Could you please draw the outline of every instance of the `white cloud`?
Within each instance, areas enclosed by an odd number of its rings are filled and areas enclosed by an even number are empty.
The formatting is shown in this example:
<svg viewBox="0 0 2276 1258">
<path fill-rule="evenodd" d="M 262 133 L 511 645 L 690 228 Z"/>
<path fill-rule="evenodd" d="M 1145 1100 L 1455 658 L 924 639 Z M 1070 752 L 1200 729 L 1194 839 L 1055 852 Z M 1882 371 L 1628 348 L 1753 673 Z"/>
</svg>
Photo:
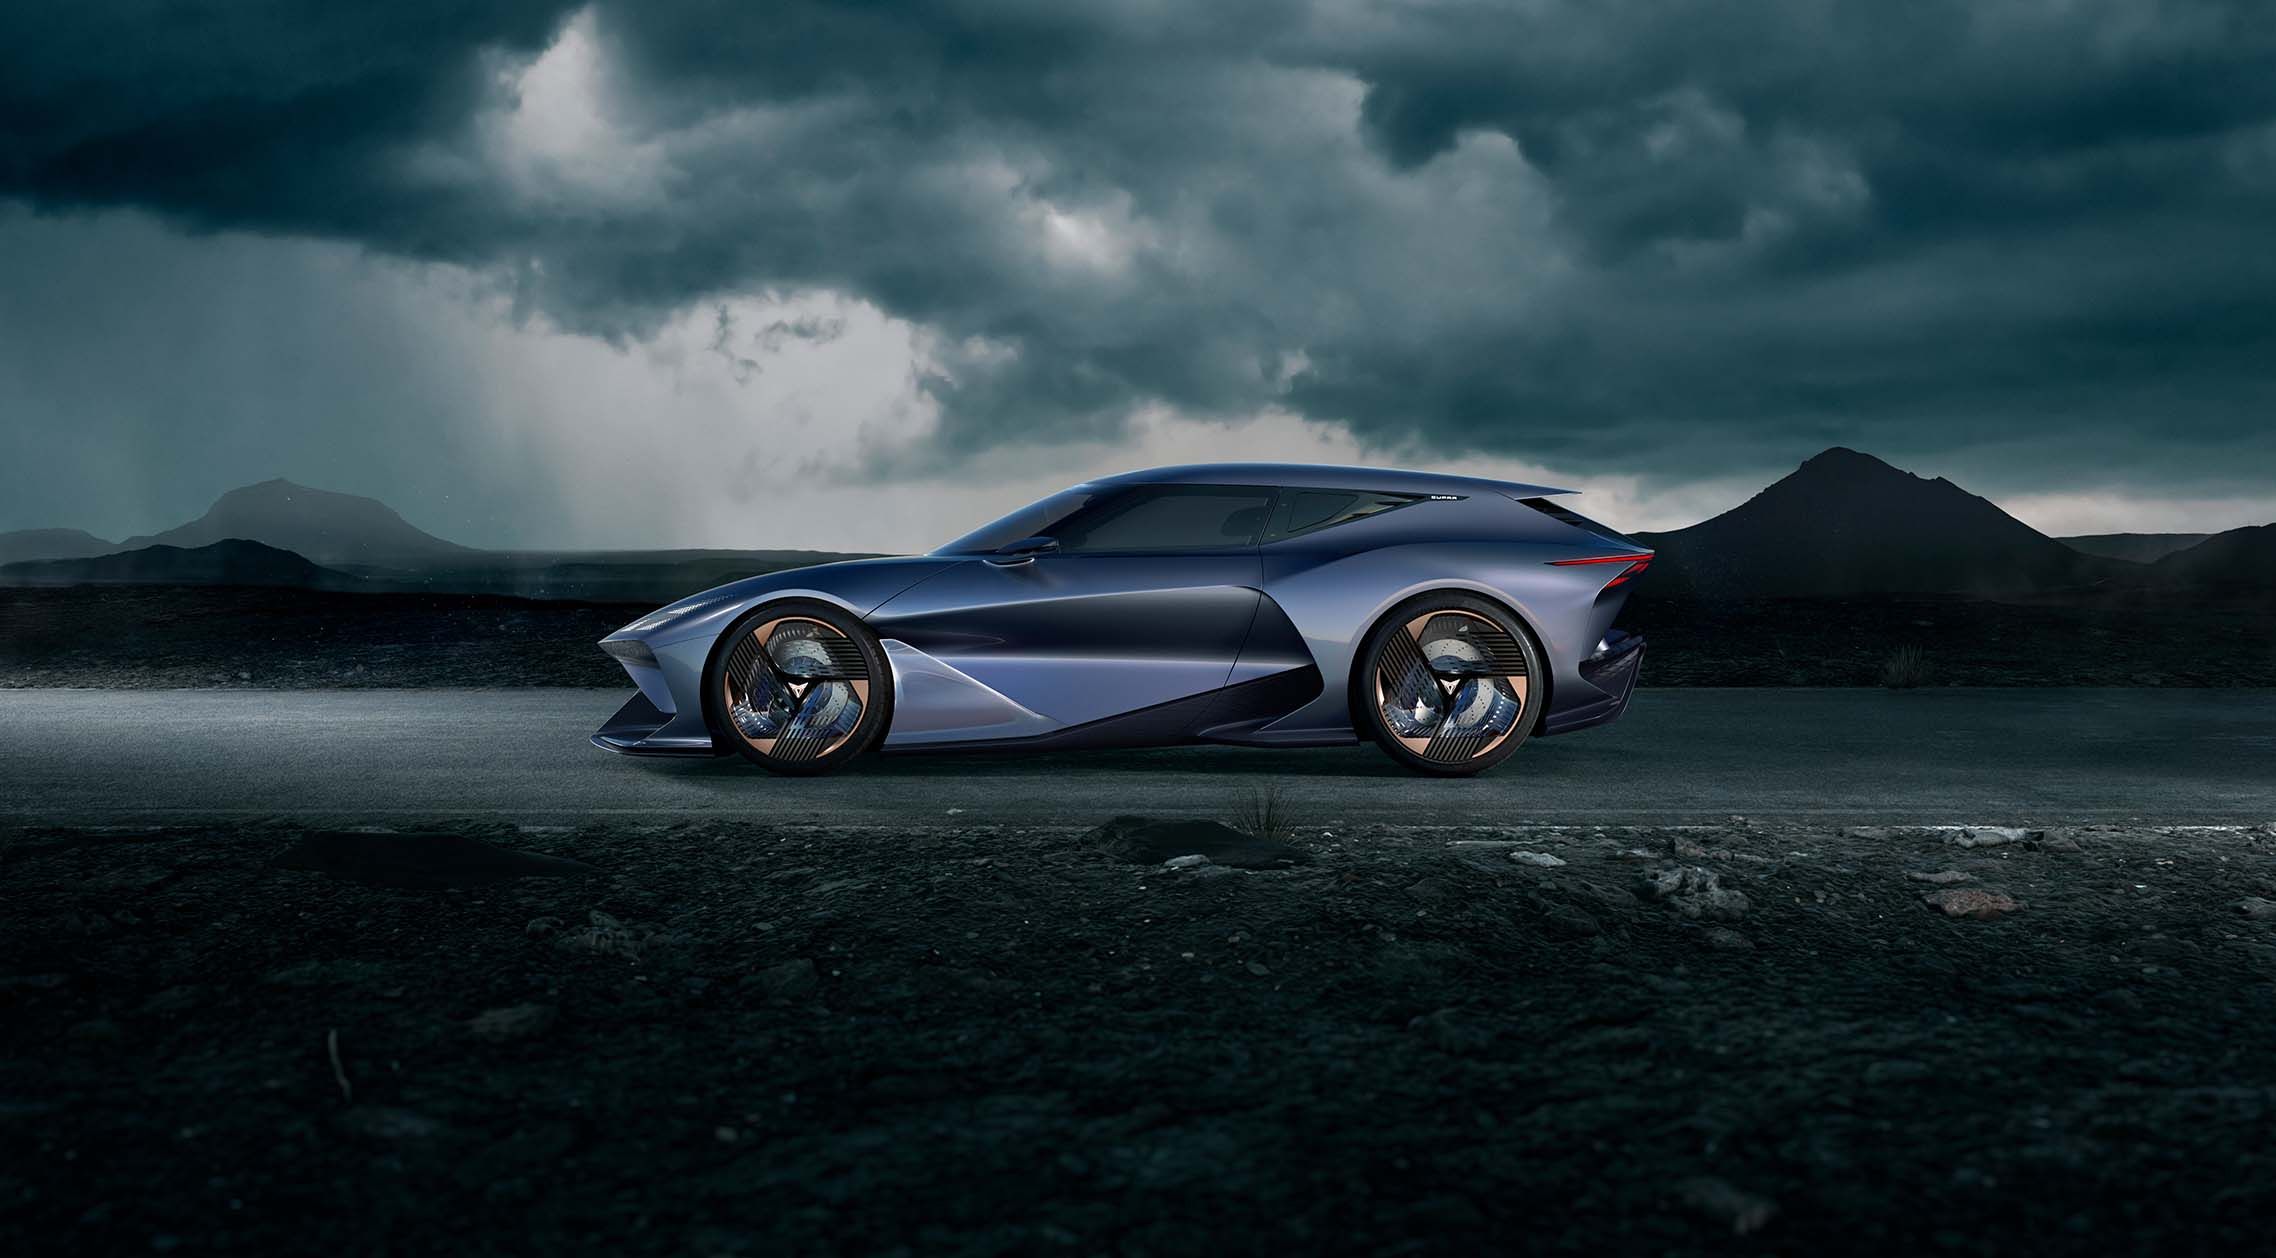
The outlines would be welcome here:
<svg viewBox="0 0 2276 1258">
<path fill-rule="evenodd" d="M 2153 533 L 2209 533 L 2276 522 L 2276 496 L 2258 495 L 2199 497 L 2164 497 L 2117 491 L 2025 494 L 2000 499 L 2002 508 L 2018 519 L 2053 537 L 2118 532 Z"/>
</svg>

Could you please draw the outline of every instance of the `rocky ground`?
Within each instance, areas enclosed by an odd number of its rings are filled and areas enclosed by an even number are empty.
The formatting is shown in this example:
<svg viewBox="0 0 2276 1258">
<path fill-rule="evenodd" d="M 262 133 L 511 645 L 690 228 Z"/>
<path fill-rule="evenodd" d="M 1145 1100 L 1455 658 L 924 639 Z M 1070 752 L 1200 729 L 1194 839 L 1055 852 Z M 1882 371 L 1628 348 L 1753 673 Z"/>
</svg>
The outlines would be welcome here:
<svg viewBox="0 0 2276 1258">
<path fill-rule="evenodd" d="M 483 595 L 350 593 L 226 587 L 87 586 L 61 589 L 0 589 L 0 688 L 620 686 L 622 669 L 592 647 L 599 638 L 653 609 L 654 603 L 584 603 Z M 1621 619 L 1652 642 L 1643 682 L 1650 686 L 1877 686 L 1900 654 L 1912 652 L 1909 684 L 1932 686 L 2276 686 L 2276 637 L 2266 632 L 2273 608 L 2266 599 L 2096 606 L 1973 602 L 1956 599 L 1752 600 L 1704 603 L 1655 601 L 1646 587 Z"/>
<path fill-rule="evenodd" d="M 0 588 L 0 689 L 67 686 L 98 688 L 397 688 L 511 686 L 628 686 L 622 667 L 593 647 L 599 639 L 655 606 L 535 600 L 498 595 L 345 593 L 250 587 L 83 586 L 58 589 Z"/>
<path fill-rule="evenodd" d="M 1643 680 L 1653 686 L 1876 686 L 1888 682 L 1893 665 L 1908 686 L 2113 687 L 2276 686 L 2276 636 L 2267 632 L 2274 607 L 2265 593 L 2093 603 L 1975 601 L 1957 598 L 1762 599 L 1703 602 L 1656 600 L 1647 588 L 1632 600 L 1621 620 L 1652 643 Z"/>
<path fill-rule="evenodd" d="M 0 1251 L 796 1253 L 1633 1251 L 2075 1253 L 2260 1251 L 2276 1212 L 2276 829 L 1791 829 L 1787 828 L 1350 830 L 1302 814 L 1279 846 L 1199 822 L 1167 827 L 859 830 L 721 824 L 457 827 L 436 836 L 311 834 L 281 826 L 0 833 Z"/>
</svg>

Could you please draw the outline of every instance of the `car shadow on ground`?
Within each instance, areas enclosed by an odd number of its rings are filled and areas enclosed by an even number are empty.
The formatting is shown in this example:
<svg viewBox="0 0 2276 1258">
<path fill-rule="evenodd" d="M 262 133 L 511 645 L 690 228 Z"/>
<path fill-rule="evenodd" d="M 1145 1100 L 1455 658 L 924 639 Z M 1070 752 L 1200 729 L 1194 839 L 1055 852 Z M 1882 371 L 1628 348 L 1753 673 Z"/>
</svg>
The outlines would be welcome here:
<svg viewBox="0 0 2276 1258">
<path fill-rule="evenodd" d="M 1221 777 L 1406 778 L 1414 776 L 1372 746 L 1279 750 L 1227 747 L 1189 747 L 1081 752 L 1025 753 L 1004 751 L 938 752 L 896 752 L 866 755 L 836 775 L 845 777 L 938 778 L 1032 777 L 1037 774 L 1148 775 L 1187 771 Z M 635 758 L 642 766 L 677 777 L 704 780 L 765 776 L 764 771 L 737 755 L 703 758 Z"/>
</svg>

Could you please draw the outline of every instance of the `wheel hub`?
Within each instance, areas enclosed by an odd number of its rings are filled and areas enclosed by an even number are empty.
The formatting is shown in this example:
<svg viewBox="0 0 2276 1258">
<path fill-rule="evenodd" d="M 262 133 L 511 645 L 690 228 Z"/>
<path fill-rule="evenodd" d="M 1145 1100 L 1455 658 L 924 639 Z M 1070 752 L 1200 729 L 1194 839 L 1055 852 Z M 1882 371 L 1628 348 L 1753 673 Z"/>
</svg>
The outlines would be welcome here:
<svg viewBox="0 0 2276 1258">
<path fill-rule="evenodd" d="M 1396 628 L 1386 643 L 1377 669 L 1376 688 L 1379 709 L 1388 728 L 1401 743 L 1425 758 L 1452 763 L 1485 755 L 1517 729 L 1525 713 L 1529 684 L 1523 649 L 1501 626 L 1476 613 L 1449 610 L 1426 614 Z"/>
<path fill-rule="evenodd" d="M 868 705 L 870 679 L 867 662 L 857 643 L 832 626 L 809 617 L 787 617 L 762 623 L 734 646 L 723 672 L 726 708 L 732 726 L 761 754 L 780 760 L 810 760 L 831 753 L 851 736 Z"/>
</svg>

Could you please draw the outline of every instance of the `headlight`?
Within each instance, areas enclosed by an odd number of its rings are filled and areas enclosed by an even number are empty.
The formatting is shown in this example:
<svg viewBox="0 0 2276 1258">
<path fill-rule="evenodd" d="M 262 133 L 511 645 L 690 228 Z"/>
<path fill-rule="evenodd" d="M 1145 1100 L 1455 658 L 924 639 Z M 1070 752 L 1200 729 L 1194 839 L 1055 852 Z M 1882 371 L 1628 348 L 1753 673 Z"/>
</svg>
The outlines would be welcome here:
<svg viewBox="0 0 2276 1258">
<path fill-rule="evenodd" d="M 658 666 L 658 661 L 652 650 L 643 642 L 627 639 L 623 640 L 611 639 L 599 642 L 599 648 L 605 653 L 622 661 L 653 667 Z"/>
<path fill-rule="evenodd" d="M 682 610 L 676 604 L 652 612 L 623 627 L 619 632 L 630 633 L 642 633 L 651 631 L 678 617 Z"/>
<path fill-rule="evenodd" d="M 623 627 L 617 632 L 628 634 L 643 634 L 659 628 L 669 623 L 694 616 L 713 606 L 729 600 L 720 598 L 681 600 L 654 611 Z"/>
</svg>

